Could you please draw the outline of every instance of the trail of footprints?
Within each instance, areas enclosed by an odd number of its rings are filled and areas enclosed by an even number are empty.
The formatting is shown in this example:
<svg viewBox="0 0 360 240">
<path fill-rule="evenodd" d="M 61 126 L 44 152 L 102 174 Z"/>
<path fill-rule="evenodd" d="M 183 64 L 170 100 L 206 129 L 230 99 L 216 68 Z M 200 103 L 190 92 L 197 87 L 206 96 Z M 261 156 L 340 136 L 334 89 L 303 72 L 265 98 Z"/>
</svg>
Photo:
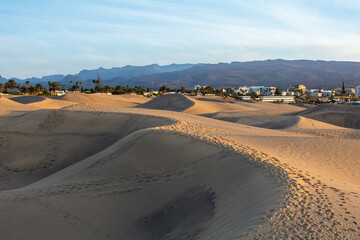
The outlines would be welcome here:
<svg viewBox="0 0 360 240">
<path fill-rule="evenodd" d="M 36 198 L 39 198 L 47 196 L 54 196 L 65 195 L 83 197 L 98 197 L 117 194 L 124 194 L 133 192 L 138 191 L 151 185 L 155 185 L 164 182 L 172 180 L 172 179 L 181 177 L 184 175 L 185 171 L 181 169 L 181 170 L 172 171 L 164 173 L 158 174 L 152 173 L 154 174 L 140 174 L 124 176 L 116 176 L 108 178 L 100 179 L 89 181 L 80 182 L 69 184 L 64 184 L 48 188 L 41 190 L 30 190 Z"/>
<path fill-rule="evenodd" d="M 110 133 L 84 133 L 68 132 L 46 133 L 33 133 L 18 131 L 0 131 L 0 150 L 8 150 L 11 145 L 11 138 L 8 137 L 8 135 L 14 135 L 34 138 L 34 139 L 42 137 L 43 138 L 48 138 L 47 146 L 43 149 L 47 151 L 45 151 L 44 155 L 40 156 L 42 160 L 35 166 L 27 168 L 12 168 L 1 162 L 0 161 L 0 166 L 5 170 L 12 172 L 27 172 L 25 171 L 31 172 L 43 169 L 48 169 L 54 166 L 56 159 L 58 150 L 58 146 L 60 146 L 62 140 L 62 136 L 83 137 L 97 137 L 101 136 L 106 137 L 118 137 L 118 134 Z"/>
<path fill-rule="evenodd" d="M 85 219 L 85 221 L 78 216 L 70 212 L 66 209 L 58 204 L 44 200 L 35 195 L 30 197 L 30 196 L 23 194 L 18 194 L 13 200 L 14 202 L 27 203 L 31 202 L 34 205 L 39 207 L 44 210 L 44 212 L 53 216 L 58 220 L 64 222 L 67 227 L 72 227 L 76 226 L 77 229 L 80 230 L 90 226 L 90 225 Z"/>
<path fill-rule="evenodd" d="M 346 207 L 351 203 L 347 193 L 333 187 L 328 186 L 309 174 L 280 162 L 276 159 L 243 145 L 239 145 L 234 141 L 225 138 L 226 132 L 219 133 L 217 129 L 206 128 L 184 122 L 179 122 L 172 125 L 160 127 L 153 127 L 154 131 L 166 131 L 175 134 L 193 136 L 207 142 L 224 146 L 231 150 L 248 156 L 249 162 L 255 166 L 263 168 L 277 180 L 280 185 L 286 184 L 286 191 L 282 202 L 277 209 L 271 209 L 266 212 L 266 223 L 257 227 L 247 231 L 238 239 L 317 239 L 322 238 L 355 239 L 360 229 L 359 219 Z M 120 176 L 71 184 L 55 186 L 48 189 L 38 190 L 31 190 L 34 198 L 31 200 L 57 215 L 61 215 L 69 224 L 79 221 L 76 217 L 66 213 L 65 209 L 58 209 L 41 200 L 44 196 L 69 195 L 83 197 L 98 197 L 116 194 L 125 194 L 140 190 L 154 184 L 158 184 L 179 177 L 184 177 L 186 172 L 183 168 L 176 171 L 160 174 L 147 174 L 127 176 Z M 54 137 L 49 142 L 49 151 L 39 167 L 51 167 L 55 159 L 59 139 Z M 0 136 L 0 148 L 6 146 L 7 138 Z M 358 198 L 357 193 L 349 193 Z M 25 195 L 21 195 L 18 200 L 25 197 Z M 340 207 L 340 211 L 333 210 Z M 336 197 L 329 197 L 335 195 Z"/>
<path fill-rule="evenodd" d="M 10 139 L 5 135 L 0 135 L 0 150 L 4 150 L 9 148 L 10 144 Z"/>
<path fill-rule="evenodd" d="M 229 140 L 224 137 L 217 136 L 215 129 L 211 129 L 182 122 L 170 126 L 155 128 L 158 130 L 171 131 L 175 131 L 180 134 L 192 135 L 210 143 L 223 145 L 237 152 L 247 155 L 250 163 L 258 167 L 262 167 L 278 180 L 280 184 L 285 184 L 287 189 L 282 202 L 277 210 L 271 209 L 266 213 L 267 223 L 254 229 L 250 229 L 243 234 L 239 239 L 315 239 L 323 238 L 335 239 L 355 239 L 360 231 L 360 225 L 359 220 L 347 207 L 350 203 L 346 193 L 333 187 L 328 186 L 309 174 L 280 162 L 276 159 L 245 146 L 237 144 L 235 141 Z M 341 211 L 334 211 L 334 208 L 341 208 Z M 355 193 L 351 193 L 356 197 L 360 197 Z M 334 195 L 337 197 L 329 197 Z"/>
<path fill-rule="evenodd" d="M 42 168 L 49 168 L 53 166 L 55 161 L 56 161 L 58 149 L 58 147 L 61 143 L 61 139 L 57 137 L 53 137 L 49 140 L 47 148 L 48 150 L 43 159 L 36 167 L 37 169 Z M 31 171 L 31 169 L 28 170 Z"/>
</svg>

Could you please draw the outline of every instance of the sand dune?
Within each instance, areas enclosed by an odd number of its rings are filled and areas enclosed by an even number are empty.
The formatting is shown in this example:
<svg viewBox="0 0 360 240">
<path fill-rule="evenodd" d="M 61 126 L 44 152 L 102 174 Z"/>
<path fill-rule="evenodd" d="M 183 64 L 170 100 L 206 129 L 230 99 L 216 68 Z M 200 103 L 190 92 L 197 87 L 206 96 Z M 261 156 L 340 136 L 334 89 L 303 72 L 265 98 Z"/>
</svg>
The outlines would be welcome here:
<svg viewBox="0 0 360 240">
<path fill-rule="evenodd" d="M 17 97 L 13 97 L 10 99 L 16 102 L 24 104 L 28 104 L 32 103 L 39 102 L 46 100 L 46 97 L 40 96 L 15 96 Z"/>
<path fill-rule="evenodd" d="M 2 166 L 0 174 L 7 181 L 1 181 L 0 186 L 1 189 L 9 189 L 22 187 L 58 171 L 59 170 L 86 158 L 110 146 L 124 136 L 139 129 L 166 124 L 169 120 L 160 120 L 149 117 L 117 114 L 108 113 L 106 114 L 70 112 L 66 111 L 43 110 L 41 111 L 28 113 L 19 117 L 10 118 L 2 122 L 0 130 L 2 142 L 2 151 L 6 151 L 6 157 L 2 161 Z"/>
<path fill-rule="evenodd" d="M 94 104 L 106 106 L 128 107 L 132 107 L 137 106 L 139 102 L 142 103 L 142 101 L 137 101 L 138 97 L 134 98 L 131 98 L 134 101 L 129 101 L 130 98 L 129 98 L 118 96 L 112 96 L 97 94 L 93 95 L 78 93 L 70 93 L 60 97 L 61 100 L 65 100 L 65 101 L 83 104 Z"/>
<path fill-rule="evenodd" d="M 1 208 L 4 220 L 10 217 L 17 220 L 16 226 L 12 221 L 0 221 L 1 237 L 12 239 L 28 237 L 32 239 L 63 239 L 69 237 L 79 239 L 100 238 L 149 239 L 230 238 L 234 238 L 251 226 L 263 221 L 260 216 L 266 211 L 277 207 L 279 194 L 285 190 L 262 170 L 251 165 L 244 156 L 215 145 L 210 144 L 189 136 L 184 136 L 168 130 L 145 129 L 138 131 L 139 128 L 171 124 L 171 120 L 141 115 L 106 113 L 91 113 L 43 110 L 11 121 L 12 126 L 1 135 L 6 137 L 7 160 L 3 162 L 2 177 L 7 179 L 7 184 L 2 182 L 3 189 L 25 186 L 42 177 L 41 181 L 15 191 L 5 192 L 0 200 L 6 208 Z M 38 146 L 42 146 L 44 153 L 49 159 L 34 155 L 39 151 Z M 19 146 L 13 142 L 18 143 L 24 151 L 20 153 L 15 151 Z M 44 228 L 46 231 L 31 231 L 31 228 Z M 29 215 L 36 219 L 29 224 Z M 98 127 L 92 128 L 95 122 L 101 123 Z M 49 146 L 42 142 L 50 139 Z M 36 139 L 36 143 L 26 138 Z M 234 223 L 238 228 L 231 228 Z M 231 212 L 232 219 L 228 219 Z M 67 166 L 63 171 L 58 171 Z M 258 190 L 254 191 L 256 185 Z"/>
<path fill-rule="evenodd" d="M 27 106 L 23 104 L 19 103 L 8 98 L 3 96 L 0 96 L 0 110 L 5 111 L 27 111 L 36 110 L 36 108 L 35 107 Z"/>
<path fill-rule="evenodd" d="M 274 104 L 262 102 L 249 102 L 241 101 L 229 98 L 211 97 L 191 97 L 190 99 L 195 102 L 194 106 L 184 111 L 184 112 L 203 116 L 229 122 L 255 126 L 271 122 L 284 120 L 285 122 L 291 120 L 296 115 L 297 115 L 308 108 L 301 106 L 285 104 Z"/>
<path fill-rule="evenodd" d="M 219 97 L 212 98 L 206 97 L 188 97 L 190 100 L 194 102 L 194 106 L 193 106 L 184 112 L 199 115 L 205 114 L 214 113 L 225 111 L 253 111 L 254 109 L 250 107 L 237 105 L 234 100 L 231 100 Z"/>
<path fill-rule="evenodd" d="M 27 104 L 27 105 L 35 107 L 42 109 L 58 109 L 66 107 L 77 103 L 71 102 L 60 100 L 49 98 L 45 98 L 43 101 L 35 102 Z"/>
<path fill-rule="evenodd" d="M 127 99 L 133 108 L 127 107 L 115 96 L 81 95 L 73 94 L 55 101 L 68 101 L 76 103 L 62 109 L 30 111 L 15 116 L 9 115 L 0 119 L 0 177 L 1 181 L 0 208 L 0 235 L 2 239 L 347 239 L 357 239 L 360 231 L 360 166 L 359 162 L 360 130 L 342 127 L 308 118 L 308 114 L 328 113 L 329 109 L 315 108 L 278 104 L 247 103 L 218 98 L 211 99 L 189 98 L 180 95 L 162 96 L 141 105 L 142 99 Z M 6 99 L 4 103 L 14 106 L 30 106 Z M 236 118 L 233 122 L 220 120 L 215 117 Z M 357 109 L 343 108 L 335 111 L 350 112 Z M 241 121 L 249 121 L 249 125 L 237 124 Z M 205 112 L 214 118 L 200 116 Z"/>
<path fill-rule="evenodd" d="M 138 107 L 143 108 L 162 110 L 167 110 L 199 115 L 221 120 L 226 121 L 252 125 L 276 120 L 289 119 L 307 109 L 304 107 L 293 105 L 284 104 L 279 107 L 280 105 L 261 102 L 244 102 L 230 98 L 218 97 L 190 97 L 177 94 L 169 94 L 154 99 L 144 104 L 139 105 Z"/>
<path fill-rule="evenodd" d="M 145 103 L 153 99 L 149 97 L 138 96 L 136 95 L 123 94 L 119 94 L 121 95 L 114 95 L 106 96 L 107 98 L 116 100 L 120 100 L 125 102 L 129 102 L 139 104 Z"/>
<path fill-rule="evenodd" d="M 304 112 L 302 115 L 316 120 L 344 127 L 360 129 L 360 106 L 337 105 L 332 104 L 330 105 L 319 105 L 314 108 Z"/>
<path fill-rule="evenodd" d="M 268 122 L 260 124 L 252 125 L 255 126 L 264 128 L 275 129 L 285 129 L 289 128 L 294 129 L 346 129 L 341 127 L 334 125 L 318 121 L 309 118 L 298 116 L 296 116 L 291 118 L 283 120 L 277 121 Z"/>
<path fill-rule="evenodd" d="M 179 94 L 170 94 L 168 95 L 163 95 L 143 104 L 142 104 L 137 107 L 141 108 L 154 109 L 163 110 L 176 111 L 181 112 L 189 108 L 194 105 L 194 103 L 184 96 Z"/>
<path fill-rule="evenodd" d="M 65 107 L 77 103 L 64 101 L 63 100 L 59 100 L 47 97 L 39 96 L 10 96 L 12 97 L 8 99 L 12 101 L 11 103 L 8 100 L 8 104 L 11 104 L 11 105 L 20 107 L 20 106 L 24 107 L 25 105 L 27 110 L 34 109 L 57 109 Z M 14 103 L 19 103 L 23 105 L 16 104 Z"/>
</svg>

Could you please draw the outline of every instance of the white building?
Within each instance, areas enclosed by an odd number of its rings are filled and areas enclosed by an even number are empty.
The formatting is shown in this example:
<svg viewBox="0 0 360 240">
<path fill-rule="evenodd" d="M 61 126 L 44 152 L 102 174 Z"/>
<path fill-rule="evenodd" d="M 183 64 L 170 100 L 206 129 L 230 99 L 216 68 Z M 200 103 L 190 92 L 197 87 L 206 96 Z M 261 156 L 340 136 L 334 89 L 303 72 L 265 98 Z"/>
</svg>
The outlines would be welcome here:
<svg viewBox="0 0 360 240">
<path fill-rule="evenodd" d="M 62 90 L 58 90 L 56 91 L 55 92 L 55 96 L 62 96 L 67 94 L 67 91 Z"/>
<path fill-rule="evenodd" d="M 278 102 L 291 103 L 295 103 L 295 99 L 294 96 L 263 96 L 262 99 L 262 101 L 267 102 Z"/>
<path fill-rule="evenodd" d="M 251 96 L 241 96 L 241 99 L 245 101 L 250 101 L 251 100 Z"/>
<path fill-rule="evenodd" d="M 252 86 L 246 87 L 248 86 L 245 86 L 241 87 L 237 87 L 232 89 L 237 93 L 241 93 L 245 94 L 250 92 L 254 92 L 258 94 L 258 95 L 262 94 L 267 95 L 271 95 L 271 93 L 275 93 L 276 89 L 276 87 L 270 86 L 271 87 L 259 86 Z M 269 94 L 264 94 L 267 93 Z"/>
<path fill-rule="evenodd" d="M 268 102 L 278 102 L 291 103 L 295 103 L 295 99 L 294 96 L 263 96 L 259 98 L 261 101 Z M 241 96 L 242 100 L 251 100 L 251 96 Z"/>
<path fill-rule="evenodd" d="M 359 85 L 355 87 L 355 95 L 358 97 L 360 97 L 360 85 Z"/>
</svg>

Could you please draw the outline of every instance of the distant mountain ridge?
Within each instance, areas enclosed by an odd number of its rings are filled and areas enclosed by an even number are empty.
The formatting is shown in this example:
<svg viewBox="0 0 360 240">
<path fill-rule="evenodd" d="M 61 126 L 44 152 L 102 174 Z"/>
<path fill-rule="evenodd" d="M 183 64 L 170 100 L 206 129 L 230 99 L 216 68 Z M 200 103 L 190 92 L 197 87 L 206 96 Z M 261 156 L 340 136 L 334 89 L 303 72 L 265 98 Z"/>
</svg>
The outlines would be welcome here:
<svg viewBox="0 0 360 240">
<path fill-rule="evenodd" d="M 352 87 L 360 85 L 360 62 L 313 61 L 309 60 L 267 60 L 265 61 L 239 62 L 212 64 L 205 64 L 201 66 L 196 66 L 182 71 L 167 73 L 154 74 L 146 76 L 133 78 L 127 83 L 130 85 L 137 85 L 146 86 L 150 83 L 157 83 L 157 86 L 166 85 L 169 87 L 180 87 L 178 86 L 192 87 L 196 84 L 205 85 L 209 85 L 216 88 L 226 87 L 259 85 L 280 87 L 285 88 L 292 84 L 303 84 L 310 88 L 336 88 L 341 87 L 341 83 L 344 82 L 346 87 Z"/>
<path fill-rule="evenodd" d="M 110 69 L 103 68 L 101 67 L 97 69 L 91 70 L 83 70 L 76 74 L 72 75 L 70 74 L 65 76 L 65 75 L 60 74 L 45 76 L 41 78 L 35 78 L 35 77 L 23 79 L 15 78 L 11 78 L 20 83 L 23 84 L 27 81 L 34 83 L 46 83 L 49 81 L 56 81 L 60 82 L 64 84 L 69 84 L 71 80 L 74 82 L 78 81 L 85 82 L 87 81 L 90 82 L 94 79 L 97 79 L 99 74 L 101 80 L 104 81 L 110 80 L 114 78 L 121 79 L 129 79 L 135 77 L 149 75 L 151 74 L 178 71 L 184 70 L 201 64 L 174 64 L 162 66 L 156 64 L 144 66 L 133 66 L 129 65 L 122 67 L 114 67 Z M 1 78 L 0 82 L 6 82 L 8 79 Z"/>
<path fill-rule="evenodd" d="M 29 80 L 33 84 L 40 83 L 45 84 L 49 81 L 58 81 L 70 88 L 70 82 L 82 82 L 84 88 L 92 88 L 92 79 L 97 79 L 99 73 L 102 84 L 111 86 L 122 85 L 150 87 L 156 89 L 166 84 L 169 88 L 177 88 L 184 86 L 191 89 L 196 84 L 212 86 L 216 88 L 225 87 L 231 87 L 245 85 L 259 85 L 274 86 L 285 88 L 292 84 L 303 84 L 310 88 L 332 88 L 341 87 L 341 82 L 345 82 L 346 87 L 353 87 L 360 84 L 360 62 L 319 61 L 305 60 L 274 60 L 224 63 L 214 64 L 174 64 L 163 66 L 156 64 L 144 66 L 134 66 L 114 67 L 110 69 L 100 68 L 92 70 L 82 70 L 77 74 L 64 76 L 60 74 L 47 76 L 41 78 L 15 79 L 19 83 L 24 83 Z M 0 82 L 4 82 L 8 80 L 1 78 Z"/>
</svg>

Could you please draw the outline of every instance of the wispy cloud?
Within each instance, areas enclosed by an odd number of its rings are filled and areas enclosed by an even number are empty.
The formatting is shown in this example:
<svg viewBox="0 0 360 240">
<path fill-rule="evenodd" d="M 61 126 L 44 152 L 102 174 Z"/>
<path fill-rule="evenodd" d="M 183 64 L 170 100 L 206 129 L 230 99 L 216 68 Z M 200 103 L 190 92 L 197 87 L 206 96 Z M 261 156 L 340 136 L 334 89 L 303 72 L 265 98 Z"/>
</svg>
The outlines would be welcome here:
<svg viewBox="0 0 360 240">
<path fill-rule="evenodd" d="M 321 0 L 317 1 L 303 0 L 294 1 L 276 0 L 256 0 L 248 1 L 226 0 L 222 1 L 212 0 L 184 1 L 156 0 L 120 1 L 112 0 L 82 0 L 76 1 L 64 0 L 31 2 L 23 0 L 14 1 L 4 0 L 0 6 L 0 57 L 7 59 L 0 67 L 3 74 L 22 77 L 36 75 L 40 76 L 49 73 L 73 73 L 82 69 L 101 66 L 110 67 L 122 64 L 149 64 L 155 62 L 165 64 L 175 62 L 211 62 L 264 59 L 271 58 L 298 58 L 342 60 L 360 60 L 360 30 L 357 25 L 360 20 L 360 2 L 356 0 Z"/>
</svg>

